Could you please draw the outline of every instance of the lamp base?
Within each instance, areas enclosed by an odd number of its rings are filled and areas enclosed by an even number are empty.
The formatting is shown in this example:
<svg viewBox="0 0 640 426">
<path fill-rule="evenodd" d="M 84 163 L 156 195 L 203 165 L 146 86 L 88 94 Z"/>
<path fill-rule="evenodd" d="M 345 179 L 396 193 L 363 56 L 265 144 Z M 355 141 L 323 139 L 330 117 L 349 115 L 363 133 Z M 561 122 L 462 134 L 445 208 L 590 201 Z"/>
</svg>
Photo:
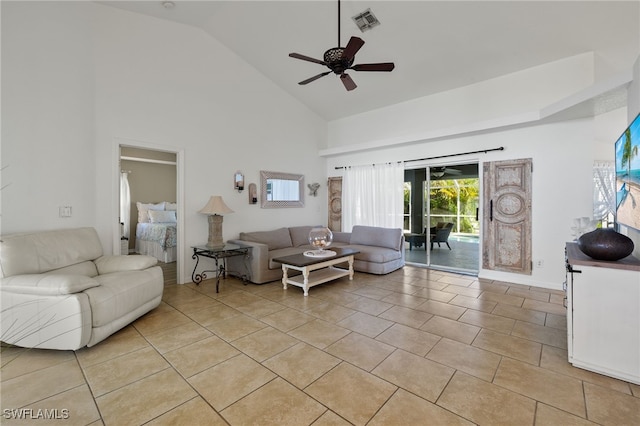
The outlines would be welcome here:
<svg viewBox="0 0 640 426">
<path fill-rule="evenodd" d="M 212 248 L 217 247 L 221 247 L 225 245 L 223 238 L 222 230 L 223 216 L 219 215 L 208 215 L 209 230 L 209 234 L 207 246 Z"/>
</svg>

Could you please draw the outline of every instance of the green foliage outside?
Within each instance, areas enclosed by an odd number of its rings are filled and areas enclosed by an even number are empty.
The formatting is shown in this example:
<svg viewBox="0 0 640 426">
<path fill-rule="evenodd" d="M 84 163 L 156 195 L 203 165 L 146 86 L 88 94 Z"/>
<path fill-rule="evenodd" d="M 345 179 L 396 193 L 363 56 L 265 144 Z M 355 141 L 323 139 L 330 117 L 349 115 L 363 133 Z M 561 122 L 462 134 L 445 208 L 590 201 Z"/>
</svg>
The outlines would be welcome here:
<svg viewBox="0 0 640 426">
<path fill-rule="evenodd" d="M 479 179 L 457 179 L 455 180 L 437 180 L 431 181 L 431 189 L 429 198 L 431 201 L 431 222 L 430 226 L 434 226 L 439 221 L 452 222 L 458 226 L 458 218 L 460 216 L 459 229 L 454 228 L 454 232 L 467 233 L 477 233 L 477 222 L 475 218 L 479 202 Z M 460 211 L 458 213 L 458 198 Z"/>
<path fill-rule="evenodd" d="M 411 183 L 409 182 L 404 182 L 404 214 L 406 215 L 410 214 L 411 202 L 410 204 L 411 190 Z"/>
</svg>

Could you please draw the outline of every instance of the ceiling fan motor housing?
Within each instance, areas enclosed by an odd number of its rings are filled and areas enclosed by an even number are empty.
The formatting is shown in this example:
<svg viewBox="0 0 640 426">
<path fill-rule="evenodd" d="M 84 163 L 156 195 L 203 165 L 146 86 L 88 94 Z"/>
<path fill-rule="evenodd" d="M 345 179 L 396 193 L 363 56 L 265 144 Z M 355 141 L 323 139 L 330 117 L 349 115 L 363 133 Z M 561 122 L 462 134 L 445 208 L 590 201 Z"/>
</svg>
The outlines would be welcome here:
<svg viewBox="0 0 640 426">
<path fill-rule="evenodd" d="M 338 47 L 327 50 L 324 54 L 323 60 L 332 71 L 337 74 L 342 74 L 346 70 L 353 64 L 354 60 L 353 56 L 351 59 L 343 58 L 343 53 L 346 48 Z"/>
</svg>

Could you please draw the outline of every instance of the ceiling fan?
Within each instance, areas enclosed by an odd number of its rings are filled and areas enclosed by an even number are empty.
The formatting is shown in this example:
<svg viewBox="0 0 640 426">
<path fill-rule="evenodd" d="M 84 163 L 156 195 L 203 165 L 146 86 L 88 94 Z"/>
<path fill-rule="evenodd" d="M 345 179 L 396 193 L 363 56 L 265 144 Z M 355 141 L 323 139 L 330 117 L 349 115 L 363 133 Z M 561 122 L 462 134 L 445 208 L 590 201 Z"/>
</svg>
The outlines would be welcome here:
<svg viewBox="0 0 640 426">
<path fill-rule="evenodd" d="M 445 167 L 433 167 L 430 169 L 430 173 L 432 177 L 439 178 L 443 177 L 445 174 L 452 175 L 459 175 L 463 172 L 457 169 Z"/>
<path fill-rule="evenodd" d="M 357 86 L 350 76 L 345 72 L 350 69 L 356 71 L 378 71 L 389 72 L 393 70 L 395 66 L 392 62 L 353 65 L 356 54 L 365 43 L 362 39 L 352 36 L 345 47 L 336 47 L 328 49 L 323 56 L 323 60 L 320 60 L 296 53 L 289 53 L 290 57 L 316 63 L 328 67 L 329 71 L 324 72 L 302 81 L 297 84 L 305 85 L 331 73 L 332 72 L 339 76 L 347 91 L 354 90 Z M 338 45 L 340 45 L 340 0 L 338 0 Z"/>
</svg>

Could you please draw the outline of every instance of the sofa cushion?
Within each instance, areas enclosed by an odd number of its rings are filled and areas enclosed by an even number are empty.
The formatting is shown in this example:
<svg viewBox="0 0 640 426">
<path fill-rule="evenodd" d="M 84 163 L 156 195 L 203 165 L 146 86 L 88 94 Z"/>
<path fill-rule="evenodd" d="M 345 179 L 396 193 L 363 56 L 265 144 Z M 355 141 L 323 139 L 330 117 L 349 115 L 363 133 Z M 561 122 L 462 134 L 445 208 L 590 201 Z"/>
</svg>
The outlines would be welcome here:
<svg viewBox="0 0 640 426">
<path fill-rule="evenodd" d="M 333 241 L 332 245 L 336 245 L 334 244 L 339 243 L 349 244 L 351 241 L 351 233 L 349 232 L 344 232 L 336 231 L 338 232 L 333 232 Z"/>
<path fill-rule="evenodd" d="M 99 286 L 98 282 L 92 278 L 82 275 L 41 274 L 25 274 L 4 278 L 0 280 L 2 290 L 15 293 L 26 294 L 32 294 L 46 296 L 66 295 L 80 292 L 90 288 Z"/>
<path fill-rule="evenodd" d="M 367 245 L 363 245 L 351 244 L 349 247 L 361 252 L 355 255 L 355 259 L 358 260 L 376 263 L 383 263 L 401 259 L 402 255 L 400 251 L 392 249 Z"/>
<path fill-rule="evenodd" d="M 288 228 L 281 228 L 270 231 L 262 231 L 247 233 L 240 233 L 239 239 L 245 241 L 250 241 L 265 244 L 268 246 L 269 250 L 274 250 L 293 246 Z"/>
<path fill-rule="evenodd" d="M 89 277 L 94 277 L 98 275 L 98 271 L 96 265 L 93 261 L 87 261 L 53 270 L 46 272 L 48 274 L 76 275 L 83 275 Z"/>
<path fill-rule="evenodd" d="M 350 244 L 383 247 L 398 250 L 402 250 L 401 244 L 402 230 L 399 228 L 386 228 L 367 226 L 357 225 L 353 227 Z"/>
<path fill-rule="evenodd" d="M 310 231 L 316 227 L 312 226 L 297 226 L 295 227 L 290 227 L 289 230 L 291 238 L 292 244 L 295 248 L 302 245 L 309 245 L 309 239 L 308 239 Z"/>
<path fill-rule="evenodd" d="M 7 277 L 20 274 L 33 274 L 42 273 L 98 258 L 103 254 L 102 245 L 94 228 L 82 228 L 68 229 L 8 235 L 2 237 L 0 248 L 0 259 L 3 276 Z"/>
<path fill-rule="evenodd" d="M 132 256 L 124 255 L 107 255 L 94 260 L 100 275 L 124 271 L 143 270 L 151 267 L 157 265 L 157 259 L 151 256 L 143 255 L 136 255 Z"/>
<path fill-rule="evenodd" d="M 282 263 L 273 261 L 274 258 L 277 258 L 292 255 L 301 254 L 304 250 L 312 248 L 308 244 L 307 246 L 295 247 L 291 247 L 273 250 L 269 252 L 269 269 L 282 269 Z"/>
<path fill-rule="evenodd" d="M 158 279 L 157 270 L 161 269 L 157 267 L 139 271 L 129 271 L 100 275 L 94 279 L 101 285 L 85 291 L 89 298 L 92 311 L 92 323 L 93 327 L 103 326 L 126 315 L 162 294 L 163 281 Z"/>
</svg>

